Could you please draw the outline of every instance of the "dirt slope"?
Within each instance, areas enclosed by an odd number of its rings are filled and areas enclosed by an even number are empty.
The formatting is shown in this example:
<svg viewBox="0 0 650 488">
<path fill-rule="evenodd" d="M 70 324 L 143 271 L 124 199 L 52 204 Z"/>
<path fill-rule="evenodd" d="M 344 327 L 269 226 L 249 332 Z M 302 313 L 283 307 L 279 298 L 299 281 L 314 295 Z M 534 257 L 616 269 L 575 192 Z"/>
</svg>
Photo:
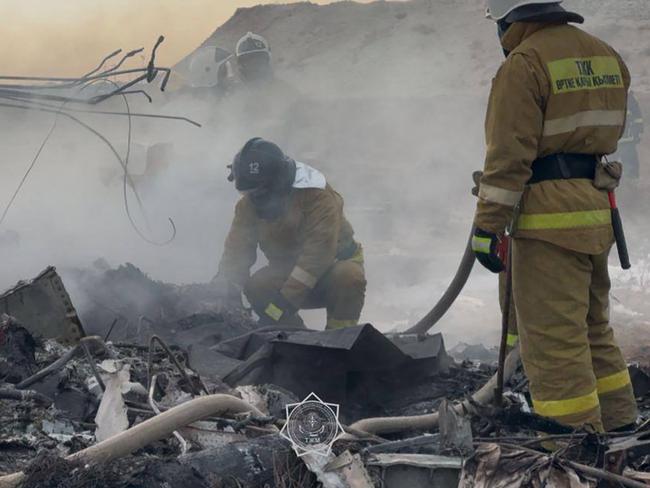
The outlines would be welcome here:
<svg viewBox="0 0 650 488">
<path fill-rule="evenodd" d="M 238 38 L 250 30 L 266 36 L 271 43 L 277 71 L 288 81 L 295 83 L 303 91 L 342 95 L 361 93 L 369 95 L 390 93 L 417 96 L 464 91 L 484 90 L 501 58 L 501 53 L 496 42 L 493 22 L 483 19 L 483 2 L 478 0 L 413 0 L 402 2 L 376 2 L 368 4 L 341 2 L 321 6 L 305 2 L 279 5 L 265 5 L 237 10 L 233 17 L 213 33 L 202 45 L 216 45 L 232 50 Z M 647 0 L 569 0 L 566 5 L 584 14 L 587 19 L 586 29 L 603 37 L 618 48 L 630 62 L 637 86 L 641 91 L 650 91 L 647 79 L 650 48 L 650 7 Z"/>
</svg>

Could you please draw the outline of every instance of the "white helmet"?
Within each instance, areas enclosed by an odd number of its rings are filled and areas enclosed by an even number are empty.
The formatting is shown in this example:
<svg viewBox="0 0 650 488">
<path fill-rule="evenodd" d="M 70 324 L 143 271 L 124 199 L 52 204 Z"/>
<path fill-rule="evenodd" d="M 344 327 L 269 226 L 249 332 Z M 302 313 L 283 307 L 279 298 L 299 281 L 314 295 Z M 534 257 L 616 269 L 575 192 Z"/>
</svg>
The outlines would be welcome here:
<svg viewBox="0 0 650 488">
<path fill-rule="evenodd" d="M 487 0 L 486 17 L 496 21 L 503 19 L 507 16 L 514 10 L 520 7 L 531 5 L 556 4 L 560 4 L 563 0 Z"/>
<path fill-rule="evenodd" d="M 251 32 L 250 31 L 237 42 L 235 55 L 239 57 L 244 54 L 259 53 L 259 52 L 268 54 L 270 57 L 270 48 L 269 44 L 265 38 Z"/>
<path fill-rule="evenodd" d="M 215 46 L 206 46 L 199 49 L 193 53 L 189 67 L 189 81 L 193 87 L 214 87 L 231 76 L 232 69 L 230 66 L 231 53 L 225 50 Z"/>
</svg>

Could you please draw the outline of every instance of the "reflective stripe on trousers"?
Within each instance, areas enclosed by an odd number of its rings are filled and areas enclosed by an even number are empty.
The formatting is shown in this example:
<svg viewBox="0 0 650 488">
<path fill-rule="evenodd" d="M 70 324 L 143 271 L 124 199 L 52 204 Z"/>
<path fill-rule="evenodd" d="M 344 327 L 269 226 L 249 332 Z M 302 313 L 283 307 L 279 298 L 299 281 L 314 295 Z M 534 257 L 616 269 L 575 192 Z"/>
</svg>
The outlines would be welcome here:
<svg viewBox="0 0 650 488">
<path fill-rule="evenodd" d="M 606 394 L 623 388 L 632 382 L 631 381 L 628 368 L 612 375 L 601 378 L 597 378 L 597 388 L 598 394 Z"/>
<path fill-rule="evenodd" d="M 536 413 L 543 416 L 550 417 L 561 417 L 583 413 L 599 407 L 598 392 L 595 390 L 588 394 L 573 398 L 563 400 L 543 401 L 533 399 L 533 403 Z"/>
<path fill-rule="evenodd" d="M 350 327 L 358 325 L 358 319 L 334 319 L 328 317 L 326 327 L 327 330 L 344 328 L 346 327 Z"/>
<path fill-rule="evenodd" d="M 626 369 L 612 375 L 597 379 L 597 389 L 586 395 L 563 400 L 549 401 L 545 401 L 533 400 L 534 406 L 537 413 L 544 416 L 553 417 L 559 417 L 577 414 L 599 407 L 599 400 L 598 395 L 600 395 L 624 388 L 630 383 L 629 371 Z"/>
</svg>

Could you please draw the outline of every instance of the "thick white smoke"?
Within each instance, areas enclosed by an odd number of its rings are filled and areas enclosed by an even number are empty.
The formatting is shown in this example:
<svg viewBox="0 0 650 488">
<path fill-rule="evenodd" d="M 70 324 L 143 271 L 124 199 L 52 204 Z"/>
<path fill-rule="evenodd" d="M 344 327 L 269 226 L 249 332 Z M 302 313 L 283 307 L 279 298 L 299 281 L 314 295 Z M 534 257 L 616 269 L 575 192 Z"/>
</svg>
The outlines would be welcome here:
<svg viewBox="0 0 650 488">
<path fill-rule="evenodd" d="M 169 237 L 169 216 L 177 225 L 177 237 L 169 246 L 153 246 L 142 241 L 131 228 L 124 212 L 120 166 L 107 148 L 94 136 L 63 118 L 0 229 L 0 288 L 32 276 L 50 263 L 60 268 L 88 266 L 99 257 L 114 266 L 130 261 L 156 279 L 175 283 L 206 282 L 214 275 L 238 195 L 226 178 L 226 166 L 247 138 L 261 135 L 279 143 L 291 156 L 320 168 L 346 200 L 346 212 L 367 252 L 368 298 L 362 318 L 386 330 L 412 325 L 434 304 L 449 282 L 462 255 L 475 204 L 470 192 L 472 171 L 483 167 L 483 118 L 491 78 L 502 59 L 493 24 L 483 19 L 480 2 L 415 0 L 410 2 L 380 2 L 368 5 L 344 3 L 323 7 L 305 4 L 261 7 L 240 12 L 207 42 L 233 50 L 235 39 L 253 29 L 270 39 L 277 78 L 282 81 L 261 91 L 241 89 L 224 99 L 190 94 L 168 101 L 158 92 L 155 106 L 134 102 L 134 109 L 184 115 L 205 124 L 201 129 L 174 121 L 134 121 L 132 171 L 138 175 L 144 168 L 141 146 L 172 142 L 174 155 L 168 167 L 154 176 L 136 179 L 148 216 L 146 223 L 131 193 L 128 197 L 134 217 L 147 236 L 162 241 Z M 496 342 L 500 322 L 496 294 L 496 277 L 477 267 L 459 302 L 438 326 L 451 344 L 459 340 Z M 0 109 L 0 137 L 2 152 L 1 204 L 8 200 L 55 117 Z M 586 26 L 620 44 L 628 36 L 611 25 L 610 12 L 575 0 L 573 5 L 598 14 Z M 124 152 L 127 119 L 83 116 Z M 625 45 L 638 73 L 648 69 L 647 54 Z M 626 9 L 624 24 L 642 30 L 640 22 Z M 323 314 L 308 313 L 311 326 L 322 327 Z M 108 108 L 123 110 L 122 101 L 116 98 Z"/>
</svg>

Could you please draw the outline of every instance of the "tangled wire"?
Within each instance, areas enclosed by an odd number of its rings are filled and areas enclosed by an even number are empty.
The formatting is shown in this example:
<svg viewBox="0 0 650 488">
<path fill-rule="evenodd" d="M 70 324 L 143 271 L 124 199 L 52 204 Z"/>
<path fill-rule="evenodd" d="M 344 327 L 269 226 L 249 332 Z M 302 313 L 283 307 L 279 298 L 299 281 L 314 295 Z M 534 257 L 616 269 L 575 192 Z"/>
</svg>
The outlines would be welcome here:
<svg viewBox="0 0 650 488">
<path fill-rule="evenodd" d="M 128 187 L 132 190 L 140 210 L 146 221 L 146 215 L 143 204 L 128 170 L 132 135 L 132 118 L 136 117 L 175 120 L 186 122 L 198 127 L 202 125 L 186 117 L 131 112 L 127 95 L 141 94 L 151 102 L 151 97 L 142 89 L 131 89 L 141 83 L 151 83 L 162 73 L 162 80 L 159 90 L 164 91 L 171 73 L 171 69 L 155 66 L 155 57 L 157 49 L 164 40 L 164 36 L 160 36 L 154 46 L 147 66 L 143 68 L 120 69 L 124 62 L 143 51 L 143 48 L 130 51 L 123 55 L 116 65 L 105 69 L 106 63 L 121 53 L 121 49 L 115 51 L 106 56 L 95 69 L 78 78 L 33 77 L 17 76 L 0 76 L 0 81 L 4 82 L 11 81 L 20 83 L 0 83 L 0 98 L 8 101 L 0 103 L 0 107 L 13 109 L 51 113 L 55 114 L 55 119 L 0 217 L 1 226 L 40 156 L 55 130 L 60 116 L 67 118 L 90 132 L 106 144 L 121 166 L 123 174 L 123 198 L 125 211 L 131 225 L 140 238 L 153 245 L 166 245 L 173 241 L 176 235 L 176 227 L 172 219 L 168 218 L 171 228 L 171 235 L 165 241 L 157 241 L 146 236 L 134 220 L 129 206 Z M 108 139 L 94 128 L 77 117 L 73 113 L 86 113 L 111 116 L 126 116 L 128 121 L 126 153 L 123 158 Z M 99 110 L 86 108 L 69 108 L 68 104 L 95 105 L 116 96 L 121 96 L 125 106 L 125 112 Z M 86 89 L 100 82 L 108 84 L 113 88 L 107 93 L 102 93 L 86 97 L 81 96 Z M 118 78 L 127 75 L 136 77 L 124 84 L 114 81 L 108 77 Z"/>
</svg>

